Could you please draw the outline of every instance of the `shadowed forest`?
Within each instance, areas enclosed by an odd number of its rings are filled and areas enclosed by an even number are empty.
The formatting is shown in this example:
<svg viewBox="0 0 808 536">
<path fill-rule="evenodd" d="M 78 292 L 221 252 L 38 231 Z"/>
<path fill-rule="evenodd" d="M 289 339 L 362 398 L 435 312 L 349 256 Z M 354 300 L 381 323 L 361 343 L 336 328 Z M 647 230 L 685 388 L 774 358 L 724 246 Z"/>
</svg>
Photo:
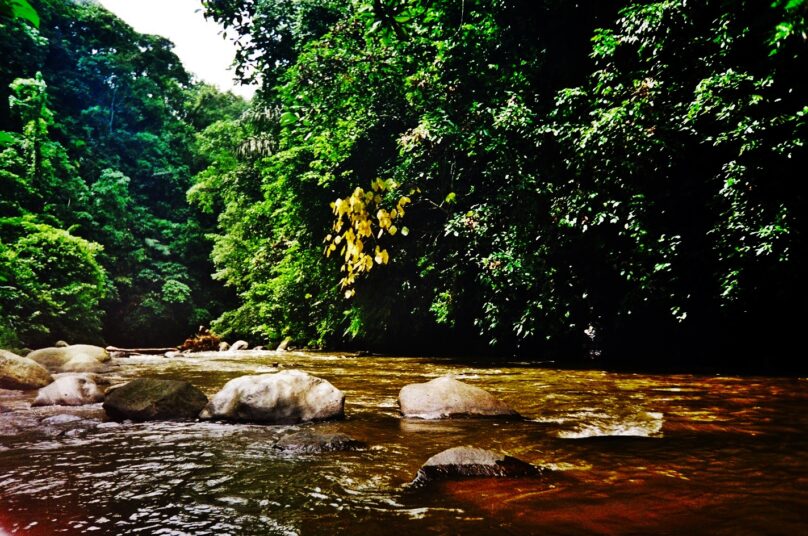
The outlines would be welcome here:
<svg viewBox="0 0 808 536">
<path fill-rule="evenodd" d="M 205 14 L 239 40 L 234 75 L 261 86 L 251 102 L 198 81 L 185 70 L 165 38 L 139 34 L 92 0 L 0 0 L 0 348 L 41 347 L 62 340 L 133 346 L 176 345 L 204 324 L 223 337 L 270 345 L 289 338 L 298 347 L 426 354 L 462 354 L 565 363 L 660 368 L 805 369 L 789 350 L 801 338 L 806 291 L 805 198 L 808 126 L 808 1 L 724 1 L 312 0 L 203 0 Z"/>
</svg>

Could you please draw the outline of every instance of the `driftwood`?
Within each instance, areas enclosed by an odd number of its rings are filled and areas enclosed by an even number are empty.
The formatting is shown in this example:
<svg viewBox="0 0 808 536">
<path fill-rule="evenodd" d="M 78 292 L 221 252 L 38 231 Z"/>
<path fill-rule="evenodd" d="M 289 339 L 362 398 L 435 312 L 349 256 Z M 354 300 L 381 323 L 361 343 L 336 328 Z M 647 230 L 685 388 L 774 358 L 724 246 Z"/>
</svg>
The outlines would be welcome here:
<svg viewBox="0 0 808 536">
<path fill-rule="evenodd" d="M 109 346 L 105 348 L 108 352 L 118 354 L 122 356 L 128 356 L 140 354 L 160 355 L 170 351 L 177 351 L 177 347 L 155 348 L 120 348 L 112 346 Z"/>
</svg>

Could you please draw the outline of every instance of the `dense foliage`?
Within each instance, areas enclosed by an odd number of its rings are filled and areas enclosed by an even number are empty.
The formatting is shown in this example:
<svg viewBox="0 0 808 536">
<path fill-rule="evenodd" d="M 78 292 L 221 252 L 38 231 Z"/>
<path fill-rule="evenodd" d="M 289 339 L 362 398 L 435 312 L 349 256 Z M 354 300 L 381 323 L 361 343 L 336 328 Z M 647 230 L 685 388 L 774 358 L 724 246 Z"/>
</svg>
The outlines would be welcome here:
<svg viewBox="0 0 808 536">
<path fill-rule="evenodd" d="M 799 332 L 799 308 L 805 296 L 805 170 L 808 103 L 805 1 L 741 2 L 667 0 L 636 2 L 385 0 L 330 1 L 206 0 L 206 14 L 240 36 L 239 71 L 245 79 L 263 79 L 264 87 L 248 116 L 209 127 L 204 136 L 216 162 L 199 175 L 189 199 L 220 218 L 214 249 L 217 277 L 240 293 L 241 306 L 218 319 L 218 331 L 317 345 L 353 344 L 398 351 L 482 351 L 529 356 L 562 355 L 664 362 L 667 355 L 702 362 L 740 362 L 759 351 L 775 355 Z M 403 196 L 412 201 L 395 225 L 408 233 L 391 233 L 389 217 Z"/>
<path fill-rule="evenodd" d="M 761 354 L 769 365 L 791 358 L 785 351 L 802 328 L 798 311 L 806 295 L 805 184 L 808 96 L 808 3 L 804 0 L 745 1 L 383 0 L 203 0 L 206 15 L 237 36 L 237 76 L 263 85 L 251 105 L 191 79 L 164 38 L 137 34 L 94 2 L 0 0 L 0 98 L 10 104 L 0 114 L 0 345 L 35 344 L 60 337 L 173 344 L 213 317 L 217 335 L 268 343 L 289 339 L 298 345 L 367 348 L 399 352 L 468 352 L 531 358 L 595 359 L 608 362 L 741 364 Z"/>
<path fill-rule="evenodd" d="M 164 38 L 139 34 L 95 2 L 2 0 L 0 11 L 0 201 L 0 346 L 41 345 L 63 338 L 72 341 L 107 341 L 119 344 L 175 344 L 222 312 L 229 296 L 211 280 L 210 245 L 204 235 L 214 222 L 189 206 L 184 198 L 194 173 L 209 165 L 208 155 L 196 149 L 196 133 L 218 121 L 238 117 L 247 106 L 241 99 L 192 80 L 172 51 L 172 44 Z"/>
</svg>

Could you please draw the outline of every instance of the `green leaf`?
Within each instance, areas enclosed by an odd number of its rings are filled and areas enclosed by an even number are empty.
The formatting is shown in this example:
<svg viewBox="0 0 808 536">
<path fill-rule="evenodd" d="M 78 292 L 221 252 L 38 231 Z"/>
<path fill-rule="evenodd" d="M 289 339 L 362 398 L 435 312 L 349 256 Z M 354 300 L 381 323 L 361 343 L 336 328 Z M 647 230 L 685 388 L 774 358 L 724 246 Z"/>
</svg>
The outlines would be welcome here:
<svg viewBox="0 0 808 536">
<path fill-rule="evenodd" d="M 30 22 L 37 28 L 39 28 L 40 20 L 38 13 L 26 0 L 12 0 L 11 5 L 12 15 L 17 18 L 21 18 Z"/>
<path fill-rule="evenodd" d="M 12 144 L 15 140 L 13 134 L 4 131 L 0 131 L 0 145 L 8 145 Z"/>
<path fill-rule="evenodd" d="M 453 192 L 451 192 L 446 196 L 445 201 L 448 204 L 452 204 L 456 203 L 456 194 Z"/>
<path fill-rule="evenodd" d="M 280 124 L 283 126 L 288 126 L 293 124 L 297 122 L 298 120 L 297 116 L 293 113 L 288 111 L 283 113 L 280 117 Z"/>
</svg>

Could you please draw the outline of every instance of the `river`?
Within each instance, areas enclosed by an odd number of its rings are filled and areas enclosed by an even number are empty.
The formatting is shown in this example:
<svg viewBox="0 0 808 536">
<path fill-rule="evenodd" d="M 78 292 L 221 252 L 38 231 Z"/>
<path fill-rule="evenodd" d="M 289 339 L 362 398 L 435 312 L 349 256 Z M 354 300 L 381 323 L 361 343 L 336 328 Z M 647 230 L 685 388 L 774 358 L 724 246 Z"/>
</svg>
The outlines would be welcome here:
<svg viewBox="0 0 808 536">
<path fill-rule="evenodd" d="M 229 378 L 296 367 L 328 380 L 346 393 L 346 420 L 297 426 L 269 426 L 200 422 L 107 423 L 101 406 L 29 408 L 33 395 L 0 390 L 0 534 L 141 534 L 246 535 L 341 534 L 375 535 L 432 534 L 808 534 L 808 380 L 796 378 L 629 374 L 544 368 L 525 363 L 484 364 L 454 360 L 400 357 L 361 357 L 320 353 L 249 352 L 163 358 L 144 356 L 114 359 L 106 375 L 115 383 L 142 376 L 187 380 L 212 396 Z M 423 381 L 446 374 L 493 392 L 522 414 L 525 420 L 465 419 L 433 422 L 401 419 L 396 396 L 403 385 Z M 415 492 L 404 488 L 427 458 L 448 447 L 470 445 L 501 451 L 552 471 L 540 479 L 491 479 L 448 482 Z M 346 433 L 370 445 L 365 451 L 292 455 L 273 449 L 274 442 L 285 433 L 305 426 Z M 82 418 L 67 422 L 66 414 Z"/>
</svg>

